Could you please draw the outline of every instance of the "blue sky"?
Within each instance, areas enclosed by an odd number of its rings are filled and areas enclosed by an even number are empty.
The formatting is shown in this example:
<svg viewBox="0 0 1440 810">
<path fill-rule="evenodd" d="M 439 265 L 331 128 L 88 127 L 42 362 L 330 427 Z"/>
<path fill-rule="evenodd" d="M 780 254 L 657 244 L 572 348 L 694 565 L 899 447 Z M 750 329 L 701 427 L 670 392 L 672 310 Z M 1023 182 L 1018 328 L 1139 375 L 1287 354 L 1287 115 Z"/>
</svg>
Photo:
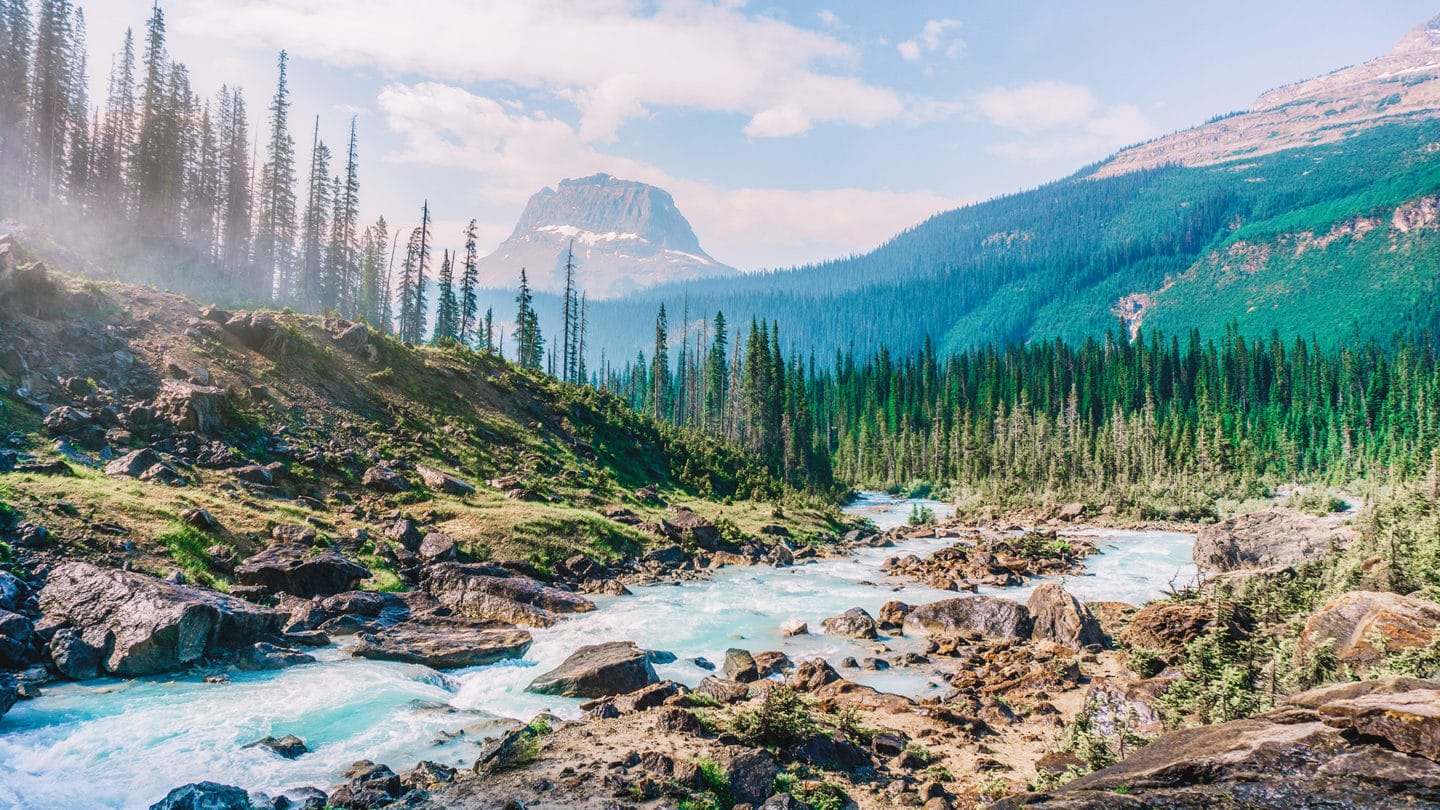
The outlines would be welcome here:
<svg viewBox="0 0 1440 810">
<path fill-rule="evenodd" d="M 318 113 L 322 138 L 340 153 L 352 114 L 358 116 L 363 210 L 369 219 L 383 213 L 394 226 L 413 226 L 422 198 L 429 198 L 442 237 L 475 217 L 487 247 L 507 236 L 529 195 L 559 179 L 604 171 L 671 190 L 711 255 L 745 269 L 791 265 L 865 250 L 937 211 L 1055 179 L 1133 142 L 1200 123 L 1215 114 L 1246 108 L 1264 90 L 1378 56 L 1440 9 L 1434 0 L 1164 3 L 1148 2 L 764 2 L 680 0 L 513 0 L 165 0 L 171 56 L 189 65 L 197 90 L 208 95 L 224 83 L 243 86 L 258 125 L 274 88 L 275 53 L 291 52 L 292 135 L 303 154 Z M 88 19 L 91 77 L 97 99 L 126 25 L 141 30 L 152 0 L 80 0 Z"/>
</svg>

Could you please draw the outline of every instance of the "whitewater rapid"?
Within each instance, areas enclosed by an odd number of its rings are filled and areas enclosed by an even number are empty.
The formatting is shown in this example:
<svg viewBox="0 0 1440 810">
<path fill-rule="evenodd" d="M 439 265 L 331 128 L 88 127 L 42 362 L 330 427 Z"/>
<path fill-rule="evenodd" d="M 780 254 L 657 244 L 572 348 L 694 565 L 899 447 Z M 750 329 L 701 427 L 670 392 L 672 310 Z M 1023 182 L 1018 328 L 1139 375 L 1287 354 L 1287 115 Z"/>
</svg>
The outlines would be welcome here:
<svg viewBox="0 0 1440 810">
<path fill-rule="evenodd" d="M 885 583 L 879 568 L 887 557 L 929 553 L 953 541 L 927 538 L 789 568 L 731 567 L 703 581 L 633 587 L 633 596 L 595 598 L 600 610 L 534 632 L 534 643 L 523 659 L 442 674 L 421 666 L 349 658 L 343 645 L 317 651 L 317 663 L 264 673 L 229 672 L 230 684 L 207 684 L 197 675 L 51 684 L 38 699 L 18 704 L 0 720 L 0 808 L 145 808 L 182 783 L 209 780 L 275 794 L 300 786 L 330 787 L 353 761 L 364 758 L 405 770 L 423 758 L 464 767 L 472 764 L 480 744 L 513 718 L 528 719 L 543 711 L 577 717 L 578 701 L 524 692 L 524 686 L 584 644 L 632 639 L 645 648 L 675 653 L 675 663 L 656 665 L 658 675 L 692 685 L 710 673 L 695 662 L 697 656 L 720 665 L 726 649 L 781 650 L 796 659 L 820 655 L 836 663 L 844 656 L 867 656 L 874 643 L 819 634 L 821 620 L 858 605 L 873 613 L 893 598 L 916 605 L 957 595 L 912 584 L 899 589 Z M 1102 552 L 1086 560 L 1088 575 L 1057 580 L 1083 600 L 1142 603 L 1194 578 L 1192 534 L 1088 530 Z M 864 494 L 846 510 L 869 518 L 881 529 L 903 524 L 914 502 L 927 505 L 943 518 L 952 512 L 948 504 Z M 917 669 L 896 668 L 883 672 L 846 671 L 847 677 L 875 688 L 920 697 L 942 689 Z M 312 752 L 292 761 L 242 746 L 265 735 L 303 738 Z M 814 634 L 784 638 L 776 628 L 792 617 L 808 622 Z M 899 637 L 884 640 L 891 649 L 902 652 L 923 642 Z M 1023 600 L 1029 587 L 988 591 Z"/>
</svg>

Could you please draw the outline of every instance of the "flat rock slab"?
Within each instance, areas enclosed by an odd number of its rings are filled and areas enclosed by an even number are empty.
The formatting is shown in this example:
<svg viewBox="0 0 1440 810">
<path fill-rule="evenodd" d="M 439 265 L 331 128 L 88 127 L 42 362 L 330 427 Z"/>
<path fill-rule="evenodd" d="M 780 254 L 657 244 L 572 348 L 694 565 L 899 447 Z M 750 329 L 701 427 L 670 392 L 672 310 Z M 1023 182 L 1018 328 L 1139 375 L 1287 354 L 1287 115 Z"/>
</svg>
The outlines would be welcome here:
<svg viewBox="0 0 1440 810">
<path fill-rule="evenodd" d="M 595 609 L 594 603 L 583 597 L 523 576 L 494 576 L 495 567 L 444 563 L 430 567 L 426 588 L 443 605 L 468 618 L 483 621 L 497 621 L 529 627 L 548 627 L 556 623 L 562 614 L 588 612 Z"/>
<path fill-rule="evenodd" d="M 262 587 L 277 593 L 281 592 L 304 598 L 333 595 L 351 590 L 357 582 L 370 576 L 370 571 L 360 564 L 348 559 L 331 549 L 319 549 L 297 542 L 279 542 L 244 561 L 235 567 L 234 573 L 236 584 Z"/>
<path fill-rule="evenodd" d="M 990 596 L 976 595 L 944 600 L 913 608 L 904 619 L 905 626 L 922 630 L 933 635 L 955 635 L 970 632 L 996 638 L 1025 640 L 1030 637 L 1033 624 L 1029 611 L 1025 606 L 1011 600 Z"/>
<path fill-rule="evenodd" d="M 588 698 L 601 698 L 633 692 L 658 680 L 645 651 L 633 642 L 621 641 L 581 647 L 557 668 L 538 677 L 529 685 L 528 690 L 536 693 Z"/>
<path fill-rule="evenodd" d="M 532 644 L 531 633 L 516 628 L 482 629 L 448 626 L 402 625 L 376 633 L 359 633 L 359 643 L 350 651 L 353 656 L 376 660 L 384 660 L 420 664 L 441 670 L 487 665 L 502 660 L 522 657 Z"/>
</svg>

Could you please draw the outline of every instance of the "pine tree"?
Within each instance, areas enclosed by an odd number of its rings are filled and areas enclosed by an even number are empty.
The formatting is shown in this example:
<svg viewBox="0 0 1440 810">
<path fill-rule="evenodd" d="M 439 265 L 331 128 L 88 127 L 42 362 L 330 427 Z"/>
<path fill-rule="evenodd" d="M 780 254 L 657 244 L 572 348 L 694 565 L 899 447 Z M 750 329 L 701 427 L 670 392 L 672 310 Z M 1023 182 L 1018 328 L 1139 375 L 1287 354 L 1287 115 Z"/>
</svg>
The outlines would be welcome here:
<svg viewBox="0 0 1440 810">
<path fill-rule="evenodd" d="M 334 308 L 336 301 L 336 290 L 327 275 L 326 254 L 333 187 L 329 172 L 330 152 L 319 136 L 319 120 L 318 115 L 315 122 L 309 173 L 307 203 L 303 217 L 301 257 L 302 298 L 305 310 L 313 312 L 325 312 Z"/>
<path fill-rule="evenodd" d="M 430 246 L 429 241 L 430 214 L 427 199 L 422 206 L 422 222 L 412 232 L 402 270 L 400 289 L 401 308 L 399 334 L 405 343 L 418 344 L 422 342 L 427 318 L 427 301 L 426 288 Z"/>
<path fill-rule="evenodd" d="M 460 285 L 458 339 L 463 345 L 474 346 L 477 328 L 478 302 L 477 297 L 478 277 L 477 222 L 472 218 L 465 231 L 464 259 L 462 265 L 462 277 Z"/>
<path fill-rule="evenodd" d="M 339 289 L 338 299 L 341 312 L 347 317 L 355 317 L 358 305 L 359 269 L 356 257 L 359 208 L 359 192 L 356 118 L 352 116 L 343 181 L 336 184 L 335 213 L 332 231 L 330 256 L 333 267 L 332 275 L 336 278 Z"/>
<path fill-rule="evenodd" d="M 24 135 L 30 99 L 30 59 L 33 41 L 33 29 L 28 0 L 0 0 L 0 171 L 4 172 L 0 177 L 12 185 L 23 165 L 24 149 Z"/>
<path fill-rule="evenodd" d="M 70 95 L 73 88 L 71 9 L 68 0 L 40 0 L 36 22 L 32 69 L 33 83 L 31 87 L 29 153 L 29 188 L 32 197 L 42 203 L 49 201 L 62 182 L 72 107 Z"/>
<path fill-rule="evenodd" d="M 92 133 L 89 119 L 88 72 L 88 54 L 86 46 L 86 26 L 83 9 L 76 8 L 69 47 L 71 53 L 70 64 L 71 69 L 68 118 L 70 127 L 65 184 L 67 202 L 82 209 L 92 201 L 93 185 L 92 175 L 93 163 Z"/>
<path fill-rule="evenodd" d="M 573 239 L 571 239 L 567 250 L 563 299 L 562 371 L 561 376 L 566 381 L 572 381 L 574 377 L 574 364 L 573 355 L 577 320 L 575 282 L 573 252 Z"/>
<path fill-rule="evenodd" d="M 456 341 L 458 337 L 458 306 L 454 282 L 454 270 L 450 251 L 444 251 L 437 282 L 437 313 L 432 342 L 437 345 Z"/>
<path fill-rule="evenodd" d="M 537 371 L 541 368 L 544 356 L 544 347 L 537 316 L 533 308 L 533 300 L 525 269 L 521 268 L 520 285 L 517 297 L 517 314 L 515 331 L 518 348 L 517 360 L 521 368 Z"/>
<path fill-rule="evenodd" d="M 482 348 L 488 351 L 496 351 L 495 334 L 493 316 L 493 308 L 487 306 L 484 322 L 484 330 Z"/>
<path fill-rule="evenodd" d="M 382 269 L 388 249 L 388 226 L 382 215 L 376 223 L 366 228 L 362 242 L 360 275 L 359 312 L 358 317 L 373 326 L 381 328 L 388 317 L 388 307 L 383 307 L 383 299 L 389 296 L 384 286 Z"/>
<path fill-rule="evenodd" d="M 295 190 L 295 145 L 288 128 L 288 113 L 291 105 L 287 80 L 288 54 L 282 50 L 278 58 L 278 76 L 276 90 L 269 107 L 269 138 L 266 150 L 266 160 L 260 174 L 256 219 L 255 258 L 259 273 L 271 276 L 275 299 L 290 304 L 295 303 L 296 264 L 295 257 L 297 202 Z"/>
<path fill-rule="evenodd" d="M 118 220 L 128 220 L 133 212 L 133 204 L 127 179 L 134 154 L 136 107 L 134 92 L 135 54 L 133 32 L 127 29 L 119 60 L 113 63 L 109 79 L 106 106 L 96 158 L 96 181 L 98 197 Z"/>
<path fill-rule="evenodd" d="M 654 349 L 651 360 L 650 414 L 657 420 L 667 420 L 669 416 L 669 387 L 670 379 L 668 353 L 668 326 L 665 308 L 663 302 L 659 308 L 655 325 L 655 334 Z"/>
<path fill-rule="evenodd" d="M 134 158 L 134 182 L 142 232 L 154 235 L 166 234 L 165 190 L 168 135 L 171 112 L 168 108 L 168 66 L 165 48 L 165 27 L 164 14 L 157 2 L 146 25 L 146 44 L 143 57 L 144 77 L 141 87 L 139 131 Z M 237 115 L 231 123 L 234 131 L 245 129 L 244 117 Z M 240 97 L 238 88 L 234 97 Z"/>
<path fill-rule="evenodd" d="M 221 175 L 223 179 L 221 225 L 221 277 L 223 281 L 233 282 L 241 278 L 251 259 L 249 236 L 251 232 L 251 179 L 247 114 L 242 90 L 236 88 L 232 93 L 222 86 L 220 93 L 219 110 L 221 137 Z"/>
<path fill-rule="evenodd" d="M 706 363 L 703 428 L 718 432 L 721 428 L 723 410 L 726 397 L 726 385 L 728 380 L 727 357 L 728 339 L 726 322 L 723 312 L 717 311 L 714 321 L 714 337 Z"/>
</svg>

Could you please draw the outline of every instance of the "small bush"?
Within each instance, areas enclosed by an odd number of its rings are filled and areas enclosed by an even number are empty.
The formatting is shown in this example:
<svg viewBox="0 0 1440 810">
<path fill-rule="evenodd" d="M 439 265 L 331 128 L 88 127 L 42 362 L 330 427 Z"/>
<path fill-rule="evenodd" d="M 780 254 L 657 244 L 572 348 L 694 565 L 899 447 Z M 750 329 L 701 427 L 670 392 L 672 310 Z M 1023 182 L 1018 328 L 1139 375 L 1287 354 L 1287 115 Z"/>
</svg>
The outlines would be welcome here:
<svg viewBox="0 0 1440 810">
<path fill-rule="evenodd" d="M 907 521 L 909 525 L 916 526 L 929 525 L 935 523 L 936 518 L 934 512 L 930 507 L 920 504 L 913 504 L 909 515 Z"/>
<path fill-rule="evenodd" d="M 732 722 L 732 732 L 746 744 L 754 746 L 784 747 L 807 739 L 818 731 L 818 727 L 811 716 L 803 698 L 798 692 L 784 685 L 776 685 L 768 691 L 758 709 L 738 712 Z"/>
</svg>

